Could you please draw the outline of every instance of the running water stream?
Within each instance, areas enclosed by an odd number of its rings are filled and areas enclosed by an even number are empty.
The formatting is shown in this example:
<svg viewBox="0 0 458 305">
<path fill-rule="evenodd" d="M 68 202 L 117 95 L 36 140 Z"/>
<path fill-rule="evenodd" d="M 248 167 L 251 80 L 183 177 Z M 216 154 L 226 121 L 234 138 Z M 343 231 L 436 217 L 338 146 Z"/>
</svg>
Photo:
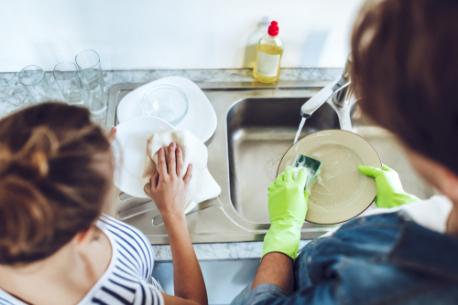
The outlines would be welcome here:
<svg viewBox="0 0 458 305">
<path fill-rule="evenodd" d="M 301 133 L 305 124 L 306 120 L 306 118 L 304 117 L 302 117 L 297 131 L 294 139 L 293 145 L 296 144 L 299 139 Z"/>
</svg>

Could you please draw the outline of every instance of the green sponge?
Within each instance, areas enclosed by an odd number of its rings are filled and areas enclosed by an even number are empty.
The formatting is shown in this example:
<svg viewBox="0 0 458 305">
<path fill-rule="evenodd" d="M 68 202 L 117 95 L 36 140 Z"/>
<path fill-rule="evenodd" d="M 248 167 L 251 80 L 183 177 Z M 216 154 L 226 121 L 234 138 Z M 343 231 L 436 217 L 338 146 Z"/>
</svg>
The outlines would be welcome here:
<svg viewBox="0 0 458 305">
<path fill-rule="evenodd" d="M 313 185 L 316 181 L 318 176 L 319 176 L 321 167 L 321 163 L 320 161 L 305 155 L 301 154 L 302 155 L 299 155 L 294 163 L 294 167 L 300 168 L 298 167 L 306 168 L 308 171 L 307 179 L 305 187 L 306 190 L 310 190 Z"/>
</svg>

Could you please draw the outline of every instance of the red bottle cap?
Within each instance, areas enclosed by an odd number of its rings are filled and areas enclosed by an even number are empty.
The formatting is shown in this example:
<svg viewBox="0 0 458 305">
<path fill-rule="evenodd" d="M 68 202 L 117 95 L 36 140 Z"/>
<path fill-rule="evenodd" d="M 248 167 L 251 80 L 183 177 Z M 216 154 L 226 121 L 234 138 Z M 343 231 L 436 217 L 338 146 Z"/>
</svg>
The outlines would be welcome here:
<svg viewBox="0 0 458 305">
<path fill-rule="evenodd" d="M 272 21 L 269 26 L 268 29 L 268 33 L 269 35 L 274 37 L 278 35 L 279 31 L 278 22 L 276 21 Z"/>
</svg>

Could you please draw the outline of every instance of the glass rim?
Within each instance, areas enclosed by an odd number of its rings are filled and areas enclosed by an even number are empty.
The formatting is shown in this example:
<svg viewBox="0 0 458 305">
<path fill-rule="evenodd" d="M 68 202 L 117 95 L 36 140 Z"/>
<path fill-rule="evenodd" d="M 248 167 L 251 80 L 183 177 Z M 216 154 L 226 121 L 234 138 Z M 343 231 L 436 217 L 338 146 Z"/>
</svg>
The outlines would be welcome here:
<svg viewBox="0 0 458 305">
<path fill-rule="evenodd" d="M 175 126 L 181 122 L 187 114 L 189 110 L 189 101 L 188 97 L 184 91 L 184 90 L 177 86 L 173 84 L 160 84 L 158 85 L 147 88 L 139 101 L 140 107 L 143 113 L 148 113 L 148 107 L 147 103 L 151 98 L 154 94 L 158 94 L 158 92 L 166 90 L 170 90 L 178 95 L 182 99 L 177 101 L 182 104 L 181 107 L 181 111 L 172 118 L 168 119 L 163 118 L 160 114 L 148 115 L 149 116 L 157 116 L 165 120 L 169 123 Z"/>
<path fill-rule="evenodd" d="M 60 62 L 59 62 L 54 66 L 53 71 L 60 72 L 70 72 L 78 70 L 77 69 L 77 64 L 71 61 L 62 61 Z M 62 66 L 65 67 L 70 67 L 70 66 L 74 69 L 66 69 L 58 68 Z"/>
<path fill-rule="evenodd" d="M 80 70 L 88 69 L 100 66 L 100 56 L 97 51 L 96 51 L 93 49 L 86 49 L 81 51 L 76 54 L 74 59 L 77 67 Z M 95 58 L 96 60 L 92 63 L 87 65 L 83 65 L 81 62 L 81 57 L 83 56 L 87 56 L 88 54 L 95 55 L 94 59 Z M 80 60 L 77 59 L 80 58 Z"/>
<path fill-rule="evenodd" d="M 78 68 L 76 64 L 76 63 L 69 61 L 64 61 L 57 63 L 54 67 L 52 73 L 55 80 L 59 80 L 74 79 L 79 78 L 78 73 Z M 61 66 L 64 67 L 69 67 L 69 69 L 63 69 L 57 68 Z M 71 77 L 62 77 L 62 75 L 71 75 Z"/>
<path fill-rule="evenodd" d="M 24 85 L 28 86 L 36 84 L 40 82 L 44 79 L 45 75 L 45 72 L 42 67 L 41 67 L 37 65 L 27 65 L 18 72 L 18 78 L 20 83 Z M 30 77 L 26 77 L 25 74 L 27 72 L 31 72 L 34 71 L 41 73 L 40 77 L 36 79 L 33 79 L 33 81 L 27 81 L 28 78 L 30 78 Z"/>
</svg>

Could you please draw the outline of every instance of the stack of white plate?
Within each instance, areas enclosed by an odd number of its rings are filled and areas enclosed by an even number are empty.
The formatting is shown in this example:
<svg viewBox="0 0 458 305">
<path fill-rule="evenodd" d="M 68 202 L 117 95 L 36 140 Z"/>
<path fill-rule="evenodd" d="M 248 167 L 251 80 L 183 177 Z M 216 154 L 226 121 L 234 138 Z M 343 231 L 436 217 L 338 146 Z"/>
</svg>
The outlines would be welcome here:
<svg viewBox="0 0 458 305">
<path fill-rule="evenodd" d="M 116 127 L 116 140 L 113 145 L 116 162 L 116 168 L 114 181 L 118 189 L 134 197 L 147 197 L 143 190 L 143 185 L 145 184 L 144 171 L 146 164 L 147 139 L 153 134 L 158 131 L 177 129 L 190 131 L 203 142 L 208 141 L 216 130 L 217 122 L 215 111 L 204 93 L 194 82 L 182 77 L 167 77 L 146 84 L 127 94 L 120 102 L 117 109 L 117 119 L 119 123 Z"/>
<path fill-rule="evenodd" d="M 216 114 L 209 100 L 200 88 L 193 82 L 186 78 L 173 76 L 160 79 L 146 84 L 127 94 L 120 102 L 117 109 L 117 118 L 119 123 L 123 123 L 127 121 L 141 117 L 158 117 L 166 121 L 179 130 L 188 130 L 204 142 L 210 139 L 216 129 L 217 123 Z M 165 109 L 161 114 L 161 109 L 155 109 L 154 103 L 145 102 L 145 100 L 155 95 L 163 100 L 161 101 L 170 105 L 170 109 Z M 169 113 L 171 108 L 174 112 L 173 114 Z"/>
</svg>

